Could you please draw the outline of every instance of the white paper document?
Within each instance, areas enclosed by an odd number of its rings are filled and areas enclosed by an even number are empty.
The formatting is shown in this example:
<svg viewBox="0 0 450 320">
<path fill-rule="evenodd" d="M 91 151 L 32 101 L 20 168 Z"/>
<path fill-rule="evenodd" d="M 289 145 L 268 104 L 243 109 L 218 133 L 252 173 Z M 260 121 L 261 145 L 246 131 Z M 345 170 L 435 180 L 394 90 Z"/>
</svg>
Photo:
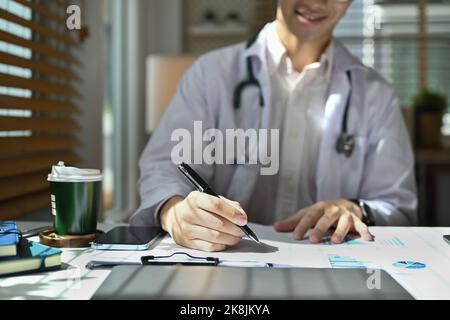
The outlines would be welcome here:
<svg viewBox="0 0 450 320">
<path fill-rule="evenodd" d="M 196 257 L 214 257 L 219 259 L 221 265 L 251 267 L 258 266 L 318 268 L 371 268 L 384 269 L 389 273 L 416 298 L 423 299 L 450 298 L 450 246 L 442 239 L 442 235 L 450 232 L 450 228 L 413 228 L 373 227 L 369 229 L 375 237 L 375 241 L 371 242 L 361 240 L 356 236 L 350 237 L 342 244 L 331 244 L 327 238 L 321 244 L 311 244 L 308 239 L 300 241 L 293 240 L 291 233 L 277 233 L 272 226 L 266 226 L 251 224 L 249 226 L 261 240 L 261 244 L 256 243 L 246 237 L 239 243 L 223 252 L 205 252 L 185 248 L 178 245 L 168 236 L 161 240 L 155 247 L 148 251 L 124 252 L 93 251 L 89 253 L 90 259 L 98 262 L 123 263 L 140 263 L 141 256 L 145 255 L 164 256 L 177 252 L 184 252 Z"/>
</svg>

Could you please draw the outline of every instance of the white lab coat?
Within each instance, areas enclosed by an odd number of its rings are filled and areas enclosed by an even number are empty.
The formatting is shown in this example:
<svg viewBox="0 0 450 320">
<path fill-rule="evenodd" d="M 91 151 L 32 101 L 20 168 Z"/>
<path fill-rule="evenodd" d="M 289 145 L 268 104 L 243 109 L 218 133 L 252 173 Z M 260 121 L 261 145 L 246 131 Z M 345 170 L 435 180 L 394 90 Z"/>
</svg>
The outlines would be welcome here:
<svg viewBox="0 0 450 320">
<path fill-rule="evenodd" d="M 375 71 L 365 66 L 349 52 L 336 40 L 332 74 L 323 123 L 323 132 L 316 175 L 317 201 L 341 198 L 357 198 L 365 200 L 372 210 L 376 225 L 412 225 L 417 223 L 417 201 L 414 168 L 414 158 L 408 134 L 402 116 L 398 100 L 391 86 Z M 194 189 L 179 172 L 171 160 L 171 150 L 179 142 L 171 141 L 171 133 L 179 127 L 193 131 L 193 122 L 199 120 L 203 121 L 203 129 L 216 128 L 224 132 L 228 128 L 268 128 L 270 111 L 271 91 L 266 62 L 266 28 L 264 28 L 254 43 L 247 48 L 245 42 L 205 54 L 199 58 L 183 77 L 176 93 L 142 155 L 140 162 L 141 177 L 139 181 L 141 204 L 130 220 L 132 225 L 158 225 L 156 215 L 163 202 L 176 195 L 185 196 Z M 259 172 L 258 166 L 244 165 L 221 165 L 193 164 L 193 168 L 206 180 L 217 193 L 241 203 L 244 209 L 248 206 Z M 348 119 L 348 131 L 355 135 L 355 150 L 350 159 L 336 152 L 336 142 L 341 132 L 342 118 L 350 86 L 346 70 L 351 70 L 352 80 L 352 96 Z M 255 74 L 261 84 L 265 103 L 264 109 L 259 106 L 259 90 L 245 89 L 239 111 L 233 110 L 233 92 L 237 84 L 247 77 L 246 60 L 251 55 Z"/>
</svg>

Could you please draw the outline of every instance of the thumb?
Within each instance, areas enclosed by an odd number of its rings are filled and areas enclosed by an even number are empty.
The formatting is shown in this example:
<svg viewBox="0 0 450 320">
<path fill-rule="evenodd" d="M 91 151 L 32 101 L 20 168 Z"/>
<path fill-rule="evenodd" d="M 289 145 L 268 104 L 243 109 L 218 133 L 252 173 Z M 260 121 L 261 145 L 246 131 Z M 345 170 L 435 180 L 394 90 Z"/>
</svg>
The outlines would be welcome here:
<svg viewBox="0 0 450 320">
<path fill-rule="evenodd" d="M 276 222 L 274 226 L 275 230 L 279 232 L 289 232 L 294 230 L 300 220 L 301 216 L 300 214 L 295 214 L 289 218 Z"/>
</svg>

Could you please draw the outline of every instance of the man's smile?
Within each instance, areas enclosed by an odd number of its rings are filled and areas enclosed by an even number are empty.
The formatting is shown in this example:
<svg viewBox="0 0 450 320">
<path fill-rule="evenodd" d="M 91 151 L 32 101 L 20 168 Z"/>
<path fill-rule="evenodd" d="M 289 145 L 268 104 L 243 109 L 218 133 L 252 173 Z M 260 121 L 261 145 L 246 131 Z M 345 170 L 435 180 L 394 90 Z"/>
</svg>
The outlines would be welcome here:
<svg viewBox="0 0 450 320">
<path fill-rule="evenodd" d="M 323 13 L 318 13 L 312 12 L 302 8 L 297 8 L 296 10 L 295 8 L 295 13 L 301 23 L 307 25 L 315 25 L 320 23 L 327 19 L 327 15 Z"/>
</svg>

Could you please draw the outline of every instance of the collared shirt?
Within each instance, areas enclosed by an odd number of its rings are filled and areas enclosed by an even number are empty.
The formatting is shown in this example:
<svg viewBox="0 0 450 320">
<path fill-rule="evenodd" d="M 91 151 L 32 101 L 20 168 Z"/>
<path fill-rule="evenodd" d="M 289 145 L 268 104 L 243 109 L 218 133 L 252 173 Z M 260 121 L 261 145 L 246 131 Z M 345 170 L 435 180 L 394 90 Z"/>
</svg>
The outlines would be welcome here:
<svg viewBox="0 0 450 320">
<path fill-rule="evenodd" d="M 289 217 L 300 209 L 314 204 L 316 200 L 316 175 L 319 150 L 322 134 L 322 122 L 332 68 L 333 54 L 333 41 L 327 48 L 318 61 L 306 66 L 300 74 L 295 70 L 285 48 L 280 39 L 276 30 L 276 22 L 269 26 L 266 49 L 272 96 L 271 103 L 271 129 L 280 129 L 280 169 L 277 175 L 269 176 L 259 176 L 254 191 L 253 198 L 247 211 L 249 215 L 249 220 L 264 224 L 271 224 L 275 221 Z"/>
</svg>

